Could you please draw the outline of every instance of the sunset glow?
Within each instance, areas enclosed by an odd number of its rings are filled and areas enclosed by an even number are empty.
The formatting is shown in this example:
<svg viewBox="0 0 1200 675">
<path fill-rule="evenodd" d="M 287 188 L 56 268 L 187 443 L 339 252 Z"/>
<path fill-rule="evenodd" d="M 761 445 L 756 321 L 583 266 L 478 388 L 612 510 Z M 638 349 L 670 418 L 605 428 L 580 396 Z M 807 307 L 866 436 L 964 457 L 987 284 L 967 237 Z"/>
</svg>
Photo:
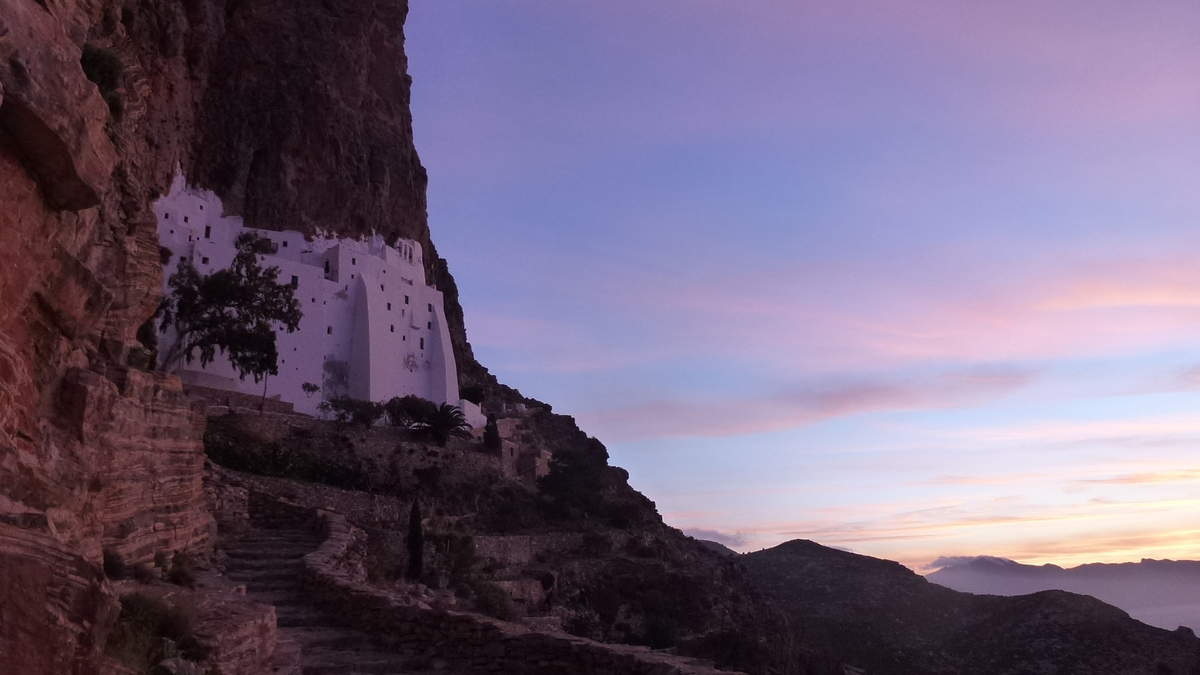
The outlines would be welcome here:
<svg viewBox="0 0 1200 675">
<path fill-rule="evenodd" d="M 1193 2 L 834 3 L 679 0 L 645 3 L 482 2 L 414 1 L 407 29 L 417 144 L 430 175 L 430 222 L 456 277 L 475 355 L 504 381 L 578 419 L 674 526 L 747 552 L 797 537 L 899 561 L 921 572 L 938 556 L 985 554 L 1058 565 L 1157 558 L 1200 559 L 1200 43 L 1200 6 Z"/>
</svg>

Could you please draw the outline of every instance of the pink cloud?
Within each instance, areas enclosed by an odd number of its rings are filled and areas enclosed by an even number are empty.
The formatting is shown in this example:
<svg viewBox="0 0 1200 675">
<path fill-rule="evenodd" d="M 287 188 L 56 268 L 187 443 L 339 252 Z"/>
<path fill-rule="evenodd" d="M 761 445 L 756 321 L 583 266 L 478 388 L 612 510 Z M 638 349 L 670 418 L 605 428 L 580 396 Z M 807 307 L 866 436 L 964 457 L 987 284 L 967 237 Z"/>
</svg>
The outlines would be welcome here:
<svg viewBox="0 0 1200 675">
<path fill-rule="evenodd" d="M 1028 384 L 1034 376 L 1031 372 L 1012 370 L 965 370 L 922 379 L 903 381 L 880 380 L 855 382 L 778 392 L 772 395 L 720 400 L 690 401 L 658 401 L 582 414 L 579 419 L 589 428 L 601 430 L 604 437 L 616 440 L 626 440 L 658 437 L 723 436 L 774 431 L 808 424 L 833 417 L 878 410 L 953 407 L 1008 393 Z"/>
</svg>

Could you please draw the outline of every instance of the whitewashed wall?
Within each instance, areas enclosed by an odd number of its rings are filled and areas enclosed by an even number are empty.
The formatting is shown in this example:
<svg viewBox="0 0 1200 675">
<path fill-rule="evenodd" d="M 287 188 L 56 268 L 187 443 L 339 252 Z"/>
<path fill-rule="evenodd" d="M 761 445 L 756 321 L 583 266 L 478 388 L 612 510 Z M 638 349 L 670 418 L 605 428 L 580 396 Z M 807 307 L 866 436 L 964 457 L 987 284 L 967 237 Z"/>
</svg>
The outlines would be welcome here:
<svg viewBox="0 0 1200 675">
<path fill-rule="evenodd" d="M 183 257 L 190 259 L 200 273 L 207 274 L 229 266 L 236 252 L 233 242 L 242 231 L 252 231 L 276 243 L 276 253 L 259 257 L 264 266 L 278 266 L 280 282 L 294 281 L 303 316 L 297 332 L 278 331 L 279 373 L 265 381 L 266 394 L 293 403 L 298 411 L 315 414 L 320 401 L 340 394 L 381 402 L 398 395 L 413 394 L 441 403 L 464 404 L 459 398 L 456 366 L 446 323 L 442 293 L 426 283 L 421 248 L 415 241 L 401 240 L 389 247 L 377 236 L 365 241 L 323 237 L 307 238 L 299 232 L 278 232 L 244 227 L 240 217 L 224 215 L 220 200 L 213 193 L 189 187 L 182 176 L 177 176 L 169 193 L 154 204 L 161 244 L 172 254 L 164 270 L 164 288 Z M 239 378 L 227 359 L 221 356 L 202 369 L 198 358 L 178 371 L 185 382 L 261 395 L 265 384 Z M 159 334 L 161 355 L 175 339 L 174 333 Z M 320 385 L 321 392 L 307 396 L 301 387 L 305 382 Z"/>
</svg>

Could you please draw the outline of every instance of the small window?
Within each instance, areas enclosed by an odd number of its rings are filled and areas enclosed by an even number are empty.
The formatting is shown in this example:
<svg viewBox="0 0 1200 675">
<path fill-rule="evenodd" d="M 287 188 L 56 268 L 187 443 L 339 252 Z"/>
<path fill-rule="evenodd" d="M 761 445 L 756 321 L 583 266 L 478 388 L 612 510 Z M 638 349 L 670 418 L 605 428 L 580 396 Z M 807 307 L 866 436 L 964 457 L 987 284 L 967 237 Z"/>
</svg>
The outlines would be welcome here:
<svg viewBox="0 0 1200 675">
<path fill-rule="evenodd" d="M 206 225 L 205 228 L 205 235 L 204 233 L 205 238 L 211 239 L 211 225 Z"/>
<path fill-rule="evenodd" d="M 313 303 L 315 303 L 315 297 L 311 298 L 310 297 L 310 302 Z"/>
<path fill-rule="evenodd" d="M 327 326 L 327 335 L 331 335 L 332 333 L 332 326 Z"/>
<path fill-rule="evenodd" d="M 384 291 L 385 289 L 383 284 L 380 284 L 381 291 Z"/>
<path fill-rule="evenodd" d="M 169 219 L 170 217 L 170 213 L 168 212 L 169 213 L 164 213 L 164 219 Z"/>
<path fill-rule="evenodd" d="M 424 349 L 424 337 L 420 338 L 420 349 Z"/>
<path fill-rule="evenodd" d="M 387 310 L 389 311 L 392 309 L 392 305 L 389 301 L 386 305 L 387 306 Z"/>
<path fill-rule="evenodd" d="M 189 222 L 189 218 L 188 216 L 184 216 L 183 220 L 185 223 Z"/>
<path fill-rule="evenodd" d="M 329 274 L 330 270 L 330 261 L 325 259 L 324 264 L 324 270 L 325 274 Z"/>
<path fill-rule="evenodd" d="M 356 265 L 356 258 L 352 257 L 351 261 L 352 265 Z"/>
<path fill-rule="evenodd" d="M 432 327 L 432 322 L 427 322 L 427 329 L 431 329 Z"/>
<path fill-rule="evenodd" d="M 285 240 L 280 243 L 282 243 L 282 247 L 288 247 L 288 241 Z"/>
<path fill-rule="evenodd" d="M 209 262 L 209 258 L 207 257 L 202 257 L 201 260 L 202 264 L 208 264 Z"/>
<path fill-rule="evenodd" d="M 291 278 L 291 286 L 294 288 L 298 288 L 298 284 L 299 280 L 297 275 L 292 275 Z"/>
<path fill-rule="evenodd" d="M 433 308 L 431 303 L 426 305 L 428 306 L 427 307 L 428 311 L 432 313 L 433 312 Z"/>
<path fill-rule="evenodd" d="M 199 207 L 200 210 L 204 210 L 204 205 L 202 204 L 200 204 Z"/>
<path fill-rule="evenodd" d="M 390 325 L 390 332 L 394 334 L 395 330 L 394 324 L 392 325 Z"/>
<path fill-rule="evenodd" d="M 404 298 L 404 302 L 406 305 L 410 304 L 410 299 L 408 295 L 405 295 Z"/>
<path fill-rule="evenodd" d="M 402 337 L 402 341 L 406 341 L 407 340 L 407 336 L 405 335 L 403 336 Z"/>
<path fill-rule="evenodd" d="M 170 231 L 170 234 L 174 234 L 175 232 L 172 228 Z"/>
</svg>

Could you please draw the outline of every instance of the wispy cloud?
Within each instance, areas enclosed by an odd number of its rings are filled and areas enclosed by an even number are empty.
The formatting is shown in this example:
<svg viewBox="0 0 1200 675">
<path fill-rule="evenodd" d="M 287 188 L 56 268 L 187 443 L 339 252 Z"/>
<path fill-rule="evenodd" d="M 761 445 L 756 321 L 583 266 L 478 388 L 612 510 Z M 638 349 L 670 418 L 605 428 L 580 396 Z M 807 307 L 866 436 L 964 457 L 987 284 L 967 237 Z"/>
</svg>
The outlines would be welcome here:
<svg viewBox="0 0 1200 675">
<path fill-rule="evenodd" d="M 1103 478 L 1094 478 L 1082 479 L 1077 482 L 1096 484 L 1129 485 L 1139 485 L 1165 483 L 1190 482 L 1200 482 L 1200 469 L 1179 469 L 1181 470 L 1134 473 L 1129 473 Z"/>
<path fill-rule="evenodd" d="M 682 530 L 684 533 L 697 539 L 714 541 L 733 549 L 738 549 L 745 546 L 749 542 L 749 538 L 745 534 L 738 532 L 733 533 L 710 529 L 698 528 L 690 528 Z"/>
<path fill-rule="evenodd" d="M 1035 377 L 1033 372 L 1013 369 L 969 369 L 922 379 L 861 381 L 780 391 L 772 395 L 734 399 L 694 401 L 658 401 L 579 415 L 590 428 L 602 429 L 606 437 L 618 440 L 672 436 L 726 436 L 773 431 L 795 427 L 834 417 L 871 411 L 958 406 L 1009 393 L 1028 384 Z"/>
</svg>

